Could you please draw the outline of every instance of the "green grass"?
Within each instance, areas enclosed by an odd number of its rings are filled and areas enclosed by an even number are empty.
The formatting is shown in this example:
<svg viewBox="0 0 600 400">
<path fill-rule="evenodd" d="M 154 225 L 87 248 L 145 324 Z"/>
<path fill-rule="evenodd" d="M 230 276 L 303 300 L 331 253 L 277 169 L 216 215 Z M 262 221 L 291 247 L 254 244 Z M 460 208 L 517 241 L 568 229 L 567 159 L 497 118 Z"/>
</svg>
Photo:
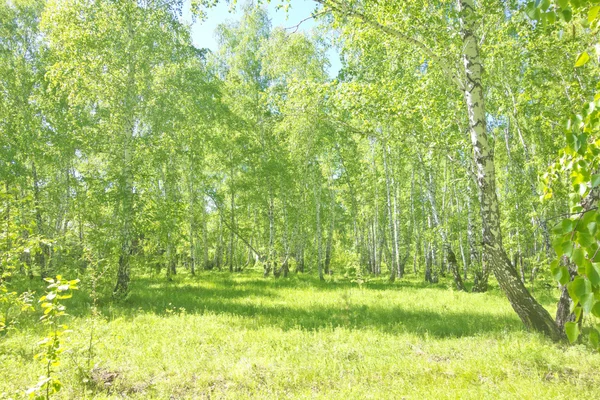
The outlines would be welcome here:
<svg viewBox="0 0 600 400">
<path fill-rule="evenodd" d="M 59 375 L 65 386 L 57 398 L 156 398 L 160 399 L 231 398 L 411 399 L 596 398 L 600 397 L 600 356 L 581 346 L 556 345 L 536 334 L 526 332 L 507 302 L 496 289 L 484 294 L 454 292 L 449 283 L 432 286 L 410 279 L 391 285 L 381 280 L 359 285 L 348 282 L 322 282 L 306 276 L 293 276 L 288 279 L 262 279 L 258 273 L 203 273 L 196 277 L 181 275 L 169 284 L 163 278 L 135 277 L 130 297 L 120 303 L 112 303 L 106 298 L 100 300 L 100 317 L 92 318 L 89 313 L 89 297 L 84 289 L 68 301 L 70 332 Z M 39 362 L 33 360 L 38 339 L 44 335 L 41 327 L 32 322 L 24 322 L 20 330 L 0 339 L 0 391 L 10 395 L 16 390 L 33 386 L 43 371 Z M 90 382 L 85 383 L 91 327 L 94 331 L 94 369 Z M 537 288 L 535 293 L 552 312 L 556 294 L 553 290 Z M 43 290 L 38 280 L 23 285 L 37 285 L 38 294 Z"/>
</svg>

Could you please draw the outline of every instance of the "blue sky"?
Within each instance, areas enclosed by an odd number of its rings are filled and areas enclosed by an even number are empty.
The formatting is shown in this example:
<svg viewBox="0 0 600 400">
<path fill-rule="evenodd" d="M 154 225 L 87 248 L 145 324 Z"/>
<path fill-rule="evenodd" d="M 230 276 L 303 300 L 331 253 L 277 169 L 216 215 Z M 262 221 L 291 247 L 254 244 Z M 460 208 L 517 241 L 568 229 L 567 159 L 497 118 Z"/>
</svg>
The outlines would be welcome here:
<svg viewBox="0 0 600 400">
<path fill-rule="evenodd" d="M 229 7 L 225 0 L 220 0 L 217 6 L 207 11 L 208 18 L 205 22 L 197 21 L 192 25 L 192 38 L 195 46 L 203 48 L 208 48 L 212 50 L 216 50 L 217 44 L 214 32 L 218 25 L 229 20 L 236 20 L 240 18 L 241 14 L 240 6 L 235 12 L 230 12 Z M 291 0 L 290 8 L 288 12 L 276 9 L 277 4 L 282 4 L 277 1 L 272 1 L 268 6 L 269 15 L 273 26 L 292 27 L 296 25 L 301 21 L 310 16 L 315 7 L 316 3 L 311 0 Z M 341 65 L 339 55 L 335 49 L 331 49 L 328 53 L 329 60 L 331 64 L 329 71 L 330 77 L 336 77 Z M 311 19 L 302 23 L 298 30 L 309 32 L 317 24 Z M 191 19 L 187 10 L 184 12 L 184 19 L 189 22 Z M 240 5 L 245 0 L 237 0 Z"/>
</svg>

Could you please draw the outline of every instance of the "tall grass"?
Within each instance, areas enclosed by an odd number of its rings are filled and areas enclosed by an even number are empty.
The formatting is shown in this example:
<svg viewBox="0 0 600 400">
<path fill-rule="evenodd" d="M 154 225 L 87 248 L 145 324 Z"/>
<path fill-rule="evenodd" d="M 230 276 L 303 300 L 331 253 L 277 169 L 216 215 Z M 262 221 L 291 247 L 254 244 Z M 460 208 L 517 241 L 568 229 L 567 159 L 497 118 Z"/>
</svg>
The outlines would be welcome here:
<svg viewBox="0 0 600 400">
<path fill-rule="evenodd" d="M 196 276 L 178 275 L 172 283 L 157 277 L 136 278 L 128 299 L 114 304 L 107 295 L 98 301 L 99 313 L 94 322 L 93 371 L 88 368 L 90 330 L 92 325 L 89 296 L 84 291 L 76 293 L 69 306 L 71 332 L 65 345 L 69 348 L 58 371 L 66 388 L 59 394 L 63 398 L 155 398 L 159 399 L 234 398 L 413 399 L 430 398 L 572 398 L 598 398 L 600 394 L 600 356 L 581 346 L 556 345 L 537 335 L 526 331 L 502 295 L 495 288 L 485 295 L 453 291 L 450 282 L 432 286 L 411 279 L 392 284 L 378 279 L 360 285 L 345 281 L 320 282 L 310 276 L 293 276 L 288 279 L 264 279 L 256 272 L 233 274 L 213 272 Z M 0 393 L 10 394 L 35 382 L 40 374 L 39 364 L 32 360 L 40 330 L 34 323 L 23 323 L 20 330 L 0 340 Z M 556 295 L 553 290 L 539 287 L 535 293 L 551 309 Z M 28 281 L 22 285 L 38 285 Z"/>
</svg>

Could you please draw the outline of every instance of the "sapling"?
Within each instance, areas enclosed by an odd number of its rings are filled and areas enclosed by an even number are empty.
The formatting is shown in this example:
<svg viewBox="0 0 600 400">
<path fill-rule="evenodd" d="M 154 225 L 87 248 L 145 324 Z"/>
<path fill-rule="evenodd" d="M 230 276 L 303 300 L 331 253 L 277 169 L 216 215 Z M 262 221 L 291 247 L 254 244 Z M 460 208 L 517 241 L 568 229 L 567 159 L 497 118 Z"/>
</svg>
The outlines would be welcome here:
<svg viewBox="0 0 600 400">
<path fill-rule="evenodd" d="M 33 387 L 27 390 L 26 394 L 33 399 L 49 399 L 50 396 L 60 391 L 62 387 L 60 380 L 56 377 L 54 368 L 60 366 L 60 355 L 64 350 L 61 346 L 61 338 L 64 334 L 69 332 L 67 325 L 62 324 L 62 319 L 66 314 L 66 308 L 60 301 L 72 297 L 72 291 L 78 289 L 76 285 L 80 280 L 63 280 L 59 274 L 56 279 L 46 278 L 44 280 L 49 283 L 47 293 L 39 299 L 43 310 L 43 314 L 40 320 L 43 325 L 47 326 L 48 330 L 48 335 L 41 340 L 38 344 L 41 348 L 40 353 L 36 354 L 35 358 L 40 360 L 45 366 L 45 375 L 41 376 L 37 384 Z"/>
</svg>

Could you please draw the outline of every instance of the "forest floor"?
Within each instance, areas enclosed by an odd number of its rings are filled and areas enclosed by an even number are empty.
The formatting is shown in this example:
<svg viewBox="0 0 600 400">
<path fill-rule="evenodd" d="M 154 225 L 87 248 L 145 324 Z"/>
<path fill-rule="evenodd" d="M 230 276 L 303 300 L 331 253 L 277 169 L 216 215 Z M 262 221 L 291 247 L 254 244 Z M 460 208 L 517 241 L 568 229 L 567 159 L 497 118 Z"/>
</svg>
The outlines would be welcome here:
<svg viewBox="0 0 600 400">
<path fill-rule="evenodd" d="M 84 287 L 65 303 L 70 315 L 65 321 L 72 330 L 66 337 L 57 374 L 64 386 L 57 398 L 73 399 L 86 398 L 156 398 L 161 399 L 236 398 L 407 399 L 600 398 L 600 355 L 580 345 L 554 344 L 539 335 L 525 331 L 507 301 L 495 287 L 485 294 L 464 293 L 453 290 L 450 281 L 431 286 L 410 277 L 394 284 L 378 279 L 360 285 L 347 281 L 318 282 L 314 277 L 293 275 L 287 279 L 262 278 L 258 272 L 230 273 L 204 272 L 194 277 L 182 273 L 169 283 L 162 277 L 134 277 L 131 293 L 125 301 L 114 303 L 102 296 L 98 302 L 99 315 L 91 316 L 89 294 Z M 44 372 L 41 363 L 32 357 L 37 351 L 36 343 L 46 334 L 30 314 L 19 329 L 0 339 L 0 397 L 13 397 L 16 390 L 32 387 Z M 552 313 L 558 292 L 541 283 L 535 290 L 536 295 Z M 18 283 L 34 287 L 39 295 L 43 290 L 42 282 L 37 279 Z"/>
</svg>

